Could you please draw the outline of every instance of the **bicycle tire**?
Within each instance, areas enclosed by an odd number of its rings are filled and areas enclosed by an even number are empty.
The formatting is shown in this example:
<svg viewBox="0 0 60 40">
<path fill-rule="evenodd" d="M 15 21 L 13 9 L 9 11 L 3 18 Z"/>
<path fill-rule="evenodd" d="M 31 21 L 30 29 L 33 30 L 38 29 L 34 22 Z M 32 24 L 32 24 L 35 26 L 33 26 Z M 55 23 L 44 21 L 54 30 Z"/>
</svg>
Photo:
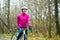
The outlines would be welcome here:
<svg viewBox="0 0 60 40">
<path fill-rule="evenodd" d="M 12 33 L 11 40 L 17 40 L 18 33 L 14 33 L 13 35 Z M 24 36 L 22 35 L 20 39 L 18 40 L 24 40 L 22 37 Z"/>
<path fill-rule="evenodd" d="M 11 40 L 16 40 L 18 35 L 18 33 L 14 33 L 13 35 L 12 33 Z"/>
</svg>

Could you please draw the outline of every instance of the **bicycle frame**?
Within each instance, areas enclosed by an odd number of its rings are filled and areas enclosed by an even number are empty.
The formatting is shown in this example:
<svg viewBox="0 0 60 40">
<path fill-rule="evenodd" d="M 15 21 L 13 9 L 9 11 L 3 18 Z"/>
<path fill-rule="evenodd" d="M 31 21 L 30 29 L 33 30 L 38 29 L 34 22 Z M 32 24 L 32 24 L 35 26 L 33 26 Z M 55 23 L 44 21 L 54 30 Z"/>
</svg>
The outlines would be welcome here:
<svg viewBox="0 0 60 40">
<path fill-rule="evenodd" d="M 11 40 L 15 40 L 16 39 L 19 33 L 17 29 L 17 32 L 13 34 L 12 35 Z M 27 34 L 26 36 L 25 31 L 27 29 L 23 29 L 23 34 L 21 37 L 21 40 L 23 35 L 24 36 L 24 34 L 27 38 Z M 20 28 L 20 30 L 21 30 L 21 29 Z M 15 39 L 14 38 L 15 36 Z"/>
</svg>

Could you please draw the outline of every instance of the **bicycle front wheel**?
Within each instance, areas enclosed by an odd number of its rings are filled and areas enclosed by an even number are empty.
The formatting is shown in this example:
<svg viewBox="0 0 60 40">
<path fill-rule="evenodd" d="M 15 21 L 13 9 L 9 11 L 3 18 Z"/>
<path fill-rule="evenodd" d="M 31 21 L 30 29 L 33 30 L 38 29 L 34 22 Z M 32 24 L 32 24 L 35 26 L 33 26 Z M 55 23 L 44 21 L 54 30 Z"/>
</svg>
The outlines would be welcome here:
<svg viewBox="0 0 60 40">
<path fill-rule="evenodd" d="M 17 40 L 18 33 L 13 33 L 15 34 L 12 34 L 11 40 Z"/>
</svg>

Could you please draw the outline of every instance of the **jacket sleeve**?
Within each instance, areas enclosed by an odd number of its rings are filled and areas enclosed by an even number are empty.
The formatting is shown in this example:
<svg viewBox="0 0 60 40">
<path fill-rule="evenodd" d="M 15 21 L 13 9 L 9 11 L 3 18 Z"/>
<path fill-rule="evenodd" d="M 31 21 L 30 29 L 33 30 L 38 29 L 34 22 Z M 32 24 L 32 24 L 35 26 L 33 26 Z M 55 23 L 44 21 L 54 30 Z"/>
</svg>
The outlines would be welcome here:
<svg viewBox="0 0 60 40">
<path fill-rule="evenodd" d="M 28 26 L 31 26 L 31 20 L 30 22 L 31 18 L 30 20 L 30 15 L 28 15 Z"/>
<path fill-rule="evenodd" d="M 17 26 L 19 26 L 19 22 L 20 20 L 19 16 L 17 16 Z"/>
<path fill-rule="evenodd" d="M 32 33 L 32 28 L 30 16 L 29 14 L 28 19 L 28 26 L 31 33 Z"/>
</svg>

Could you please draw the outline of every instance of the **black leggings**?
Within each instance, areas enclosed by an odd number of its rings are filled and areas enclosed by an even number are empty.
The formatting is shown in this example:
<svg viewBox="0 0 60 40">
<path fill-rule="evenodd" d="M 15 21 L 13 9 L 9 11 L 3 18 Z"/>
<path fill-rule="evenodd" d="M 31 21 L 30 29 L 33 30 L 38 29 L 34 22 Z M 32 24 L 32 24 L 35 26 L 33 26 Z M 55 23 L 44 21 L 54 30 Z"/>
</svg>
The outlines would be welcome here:
<svg viewBox="0 0 60 40">
<path fill-rule="evenodd" d="M 27 37 L 28 34 L 27 29 L 23 28 L 20 28 L 20 32 L 18 36 L 17 35 L 17 40 L 21 39 L 22 34 L 23 36 L 23 32 L 25 29 L 24 40 L 28 40 Z"/>
</svg>

